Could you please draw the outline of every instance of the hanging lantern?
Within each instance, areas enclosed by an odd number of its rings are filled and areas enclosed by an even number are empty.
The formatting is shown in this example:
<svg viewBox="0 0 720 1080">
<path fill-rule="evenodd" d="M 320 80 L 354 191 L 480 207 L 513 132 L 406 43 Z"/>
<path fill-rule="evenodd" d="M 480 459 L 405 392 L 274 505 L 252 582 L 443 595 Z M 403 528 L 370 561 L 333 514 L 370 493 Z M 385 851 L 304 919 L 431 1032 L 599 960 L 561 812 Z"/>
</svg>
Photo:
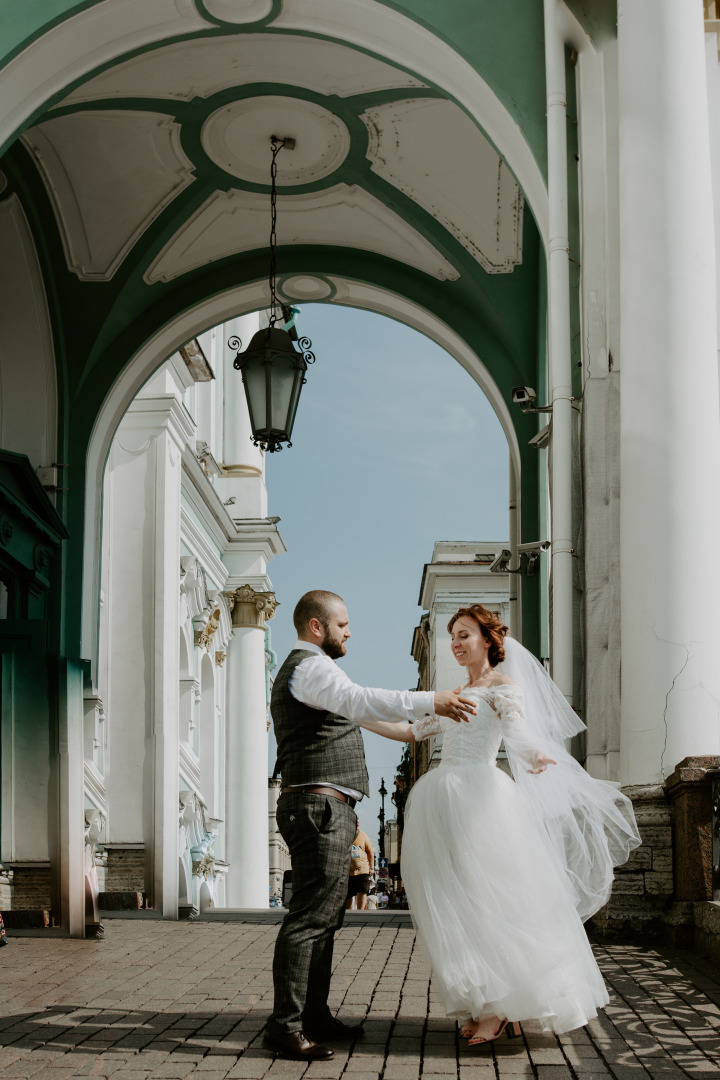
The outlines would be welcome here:
<svg viewBox="0 0 720 1080">
<path fill-rule="evenodd" d="M 241 353 L 242 343 L 238 337 L 229 338 L 228 346 L 237 352 L 233 365 L 242 375 L 250 418 L 254 444 L 269 452 L 280 451 L 284 442 L 290 447 L 292 430 L 307 366 L 315 361 L 309 337 L 297 338 L 295 331 L 289 332 L 294 319 L 280 327 L 275 326 L 278 311 L 285 313 L 276 291 L 277 155 L 282 148 L 294 149 L 295 139 L 280 139 L 273 135 L 270 140 L 272 149 L 271 175 L 271 228 L 269 245 L 270 251 L 270 315 L 268 327 L 254 334 L 246 351 Z"/>
<path fill-rule="evenodd" d="M 244 353 L 239 351 L 242 344 L 239 338 L 233 336 L 228 343 L 229 347 L 238 351 L 233 366 L 241 372 L 250 416 L 253 443 L 266 451 L 274 452 L 282 449 L 282 442 L 291 447 L 291 436 L 301 390 L 308 364 L 313 363 L 315 358 L 310 350 L 311 341 L 307 338 L 298 339 L 299 352 L 287 330 L 269 326 L 255 333 Z"/>
</svg>

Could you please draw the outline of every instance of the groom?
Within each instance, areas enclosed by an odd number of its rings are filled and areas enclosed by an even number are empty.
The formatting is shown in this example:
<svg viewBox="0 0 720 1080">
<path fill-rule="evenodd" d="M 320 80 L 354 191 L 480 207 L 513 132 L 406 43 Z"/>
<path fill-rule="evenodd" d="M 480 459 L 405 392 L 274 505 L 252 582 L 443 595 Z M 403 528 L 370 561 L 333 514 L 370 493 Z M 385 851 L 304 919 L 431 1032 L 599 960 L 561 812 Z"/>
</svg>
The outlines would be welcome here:
<svg viewBox="0 0 720 1080">
<path fill-rule="evenodd" d="M 369 793 L 361 727 L 387 731 L 387 724 L 439 715 L 460 721 L 476 710 L 474 704 L 453 692 L 390 691 L 356 686 L 334 662 L 345 654 L 350 631 L 347 609 L 339 595 L 316 589 L 300 598 L 293 617 L 298 639 L 275 679 L 270 703 L 283 785 L 277 808 L 277 823 L 291 855 L 293 888 L 289 909 L 278 934 L 273 961 L 274 1007 L 264 1038 L 264 1048 L 304 1061 L 333 1058 L 333 1051 L 322 1044 L 333 1039 L 353 1039 L 363 1034 L 362 1026 L 347 1026 L 332 1016 L 327 1004 L 331 973 L 334 933 L 343 923 L 351 847 L 356 831 L 355 804 Z"/>
</svg>

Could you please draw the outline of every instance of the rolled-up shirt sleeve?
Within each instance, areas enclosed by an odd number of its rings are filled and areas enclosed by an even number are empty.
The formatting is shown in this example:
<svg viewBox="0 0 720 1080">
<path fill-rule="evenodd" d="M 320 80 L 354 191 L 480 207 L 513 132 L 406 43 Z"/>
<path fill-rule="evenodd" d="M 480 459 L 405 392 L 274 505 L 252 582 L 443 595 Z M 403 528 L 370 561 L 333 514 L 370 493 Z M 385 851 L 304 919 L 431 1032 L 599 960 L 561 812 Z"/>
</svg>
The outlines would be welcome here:
<svg viewBox="0 0 720 1080">
<path fill-rule="evenodd" d="M 295 699 L 314 708 L 325 710 L 358 722 L 377 720 L 412 723 L 417 720 L 434 715 L 434 695 L 432 691 L 394 691 L 355 685 L 330 657 L 318 656 L 303 659 L 293 671 L 290 680 L 290 692 Z"/>
</svg>

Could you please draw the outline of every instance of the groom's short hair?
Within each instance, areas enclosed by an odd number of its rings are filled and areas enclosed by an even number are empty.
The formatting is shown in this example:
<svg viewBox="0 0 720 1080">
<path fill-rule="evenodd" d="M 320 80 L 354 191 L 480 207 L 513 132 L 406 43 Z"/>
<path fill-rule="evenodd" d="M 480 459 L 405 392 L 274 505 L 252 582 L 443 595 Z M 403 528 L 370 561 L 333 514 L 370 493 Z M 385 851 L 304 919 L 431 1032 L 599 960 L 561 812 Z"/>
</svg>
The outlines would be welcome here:
<svg viewBox="0 0 720 1080">
<path fill-rule="evenodd" d="M 323 626 L 327 625 L 334 608 L 338 603 L 343 604 L 344 602 L 340 596 L 332 592 L 321 590 L 311 590 L 302 596 L 294 609 L 293 620 L 296 631 L 300 633 L 305 629 L 311 618 L 316 618 Z"/>
</svg>

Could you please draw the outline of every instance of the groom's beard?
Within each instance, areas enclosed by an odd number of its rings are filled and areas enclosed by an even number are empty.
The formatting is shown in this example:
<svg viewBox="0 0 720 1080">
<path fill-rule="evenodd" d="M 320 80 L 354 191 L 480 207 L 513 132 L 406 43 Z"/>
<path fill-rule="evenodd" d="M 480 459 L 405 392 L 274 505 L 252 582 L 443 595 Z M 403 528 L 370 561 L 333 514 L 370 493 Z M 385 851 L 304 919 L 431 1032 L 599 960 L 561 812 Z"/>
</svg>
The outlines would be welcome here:
<svg viewBox="0 0 720 1080">
<path fill-rule="evenodd" d="M 333 660 L 337 660 L 346 654 L 346 648 L 342 639 L 334 638 L 331 636 L 327 627 L 324 627 L 324 637 L 321 643 L 321 647 L 326 654 Z"/>
</svg>

